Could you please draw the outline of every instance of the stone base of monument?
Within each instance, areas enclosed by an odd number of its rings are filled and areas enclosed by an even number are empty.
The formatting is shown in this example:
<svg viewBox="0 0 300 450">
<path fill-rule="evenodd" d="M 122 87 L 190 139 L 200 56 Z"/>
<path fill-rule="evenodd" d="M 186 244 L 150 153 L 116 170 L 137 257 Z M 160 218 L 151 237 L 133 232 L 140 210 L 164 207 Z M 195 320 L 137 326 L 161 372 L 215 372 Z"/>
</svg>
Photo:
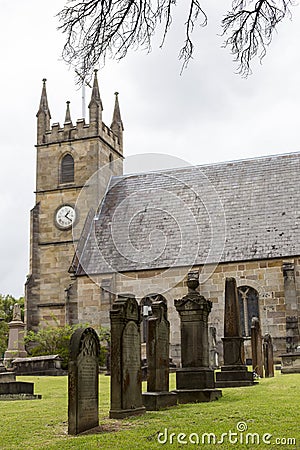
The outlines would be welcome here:
<svg viewBox="0 0 300 450">
<path fill-rule="evenodd" d="M 214 370 L 207 368 L 181 368 L 176 370 L 176 386 L 177 390 L 186 389 L 215 389 Z"/>
<path fill-rule="evenodd" d="M 40 395 L 34 395 L 34 383 L 27 382 L 11 381 L 2 381 L 0 384 L 0 400 L 24 400 L 26 399 L 31 400 L 36 399 L 40 399 L 43 397 Z"/>
<path fill-rule="evenodd" d="M 176 390 L 174 391 L 177 395 L 178 399 L 178 403 L 182 404 L 185 403 L 189 403 L 208 402 L 218 400 L 222 395 L 222 391 L 215 388 L 214 371 L 210 369 L 192 368 L 181 368 L 176 371 Z"/>
<path fill-rule="evenodd" d="M 145 406 L 146 410 L 152 411 L 156 411 L 169 407 L 176 406 L 177 404 L 177 396 L 175 392 L 168 392 L 164 391 L 166 392 L 146 392 L 142 394 L 143 405 Z"/>
<path fill-rule="evenodd" d="M 238 365 L 236 366 L 225 366 L 221 367 L 221 372 L 216 372 L 216 387 L 220 387 L 224 388 L 229 387 L 236 387 L 251 386 L 258 383 L 254 381 L 253 372 L 248 371 L 247 367 L 243 365 Z"/>
<path fill-rule="evenodd" d="M 116 419 L 122 419 L 130 416 L 141 415 L 145 413 L 146 411 L 146 409 L 143 405 L 142 407 L 129 409 L 111 410 L 109 412 L 109 418 Z"/>
<path fill-rule="evenodd" d="M 222 397 L 222 391 L 218 389 L 184 389 L 178 390 L 178 389 L 174 391 L 177 395 L 179 405 L 180 404 L 192 403 L 209 402 L 217 400 L 221 397 Z"/>
<path fill-rule="evenodd" d="M 281 357 L 282 364 L 281 368 L 281 372 L 282 374 L 295 373 L 300 373 L 300 352 L 295 352 L 293 353 L 288 353 L 280 355 Z"/>
</svg>

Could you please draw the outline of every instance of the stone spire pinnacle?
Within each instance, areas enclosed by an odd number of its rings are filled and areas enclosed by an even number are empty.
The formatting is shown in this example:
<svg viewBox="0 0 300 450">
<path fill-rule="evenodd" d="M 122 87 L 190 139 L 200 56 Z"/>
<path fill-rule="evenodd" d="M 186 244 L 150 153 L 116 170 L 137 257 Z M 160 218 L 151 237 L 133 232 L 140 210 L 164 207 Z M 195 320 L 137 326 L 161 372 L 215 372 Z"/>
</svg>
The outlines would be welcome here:
<svg viewBox="0 0 300 450">
<path fill-rule="evenodd" d="M 118 98 L 119 93 L 115 91 L 115 103 L 113 115 L 113 119 L 111 124 L 111 128 L 115 135 L 118 136 L 121 147 L 123 144 L 123 133 L 124 129 L 122 120 L 120 110 Z"/>
<path fill-rule="evenodd" d="M 89 114 L 90 124 L 95 122 L 98 126 L 102 119 L 102 113 L 103 109 L 98 82 L 97 75 L 97 71 L 95 68 L 94 74 L 94 78 L 92 92 L 91 98 L 88 108 L 89 106 Z"/>
<path fill-rule="evenodd" d="M 37 118 L 37 143 L 40 144 L 45 142 L 45 134 L 50 128 L 50 122 L 51 116 L 48 104 L 46 88 L 46 79 L 43 79 L 43 84 L 40 102 L 39 107 L 39 109 L 36 116 Z"/>
<path fill-rule="evenodd" d="M 67 123 L 72 123 L 70 111 L 70 101 L 68 101 L 66 102 L 67 108 L 66 106 L 65 122 L 64 121 L 65 125 Z"/>
</svg>

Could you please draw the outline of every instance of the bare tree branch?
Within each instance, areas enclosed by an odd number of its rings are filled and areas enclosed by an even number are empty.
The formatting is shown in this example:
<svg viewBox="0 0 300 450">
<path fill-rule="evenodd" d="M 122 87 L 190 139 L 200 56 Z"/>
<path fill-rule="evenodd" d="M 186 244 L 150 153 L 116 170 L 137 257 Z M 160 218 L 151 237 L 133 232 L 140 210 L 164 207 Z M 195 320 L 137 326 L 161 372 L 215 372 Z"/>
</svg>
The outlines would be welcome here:
<svg viewBox="0 0 300 450">
<path fill-rule="evenodd" d="M 250 63 L 252 59 L 258 55 L 261 61 L 266 54 L 266 47 L 271 43 L 273 34 L 277 26 L 286 16 L 291 17 L 289 6 L 293 5 L 293 0 L 259 0 L 254 3 L 253 0 L 234 0 L 232 4 L 232 10 L 227 13 L 222 22 L 223 34 L 229 34 L 229 37 L 225 40 L 224 46 L 230 46 L 232 54 L 235 55 L 235 59 L 238 63 L 238 73 L 246 77 L 251 73 Z"/>
<path fill-rule="evenodd" d="M 104 64 L 107 56 L 120 60 L 125 57 L 130 48 L 142 47 L 151 52 L 151 41 L 158 25 L 162 23 L 163 29 L 162 46 L 172 22 L 173 9 L 177 4 L 176 0 L 70 0 L 67 5 L 58 14 L 60 24 L 59 29 L 66 34 L 66 41 L 63 51 L 63 59 L 70 64 L 74 65 L 79 74 L 78 81 L 82 80 L 85 76 L 90 75 L 92 70 L 97 63 Z M 184 47 L 180 51 L 179 58 L 183 60 L 183 65 L 185 68 L 193 54 L 194 47 L 190 38 L 199 15 L 203 15 L 203 21 L 201 25 L 206 25 L 207 19 L 198 0 L 190 0 L 190 5 L 187 20 L 185 24 L 186 30 L 186 38 Z"/>
<path fill-rule="evenodd" d="M 59 28 L 66 36 L 66 40 L 63 50 L 63 60 L 76 67 L 79 82 L 90 76 L 95 65 L 104 64 L 107 56 L 119 60 L 125 57 L 129 49 L 141 47 L 151 52 L 151 42 L 158 25 L 162 25 L 163 32 L 161 46 L 163 46 L 168 32 L 171 27 L 177 0 L 69 0 L 67 4 L 58 14 L 60 24 Z M 233 0 L 232 9 L 227 13 L 222 21 L 223 35 L 227 36 L 224 46 L 229 46 L 238 64 L 238 72 L 246 77 L 251 72 L 250 65 L 251 60 L 257 56 L 262 60 L 266 53 L 266 48 L 271 42 L 273 33 L 277 26 L 286 16 L 291 17 L 290 7 L 294 0 Z M 188 8 L 185 24 L 185 35 L 184 44 L 179 53 L 179 58 L 182 62 L 182 70 L 187 67 L 188 63 L 193 58 L 194 48 L 192 36 L 196 23 L 204 27 L 207 23 L 207 17 L 198 0 L 185 0 Z"/>
</svg>

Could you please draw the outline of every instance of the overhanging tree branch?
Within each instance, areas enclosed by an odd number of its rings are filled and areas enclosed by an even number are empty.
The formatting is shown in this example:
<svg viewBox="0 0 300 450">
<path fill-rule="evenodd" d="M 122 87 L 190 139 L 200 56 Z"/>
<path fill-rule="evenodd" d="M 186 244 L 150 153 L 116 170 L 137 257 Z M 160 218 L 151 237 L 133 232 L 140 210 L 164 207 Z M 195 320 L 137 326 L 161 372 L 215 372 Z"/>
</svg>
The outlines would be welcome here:
<svg viewBox="0 0 300 450">
<path fill-rule="evenodd" d="M 171 26 L 178 0 L 69 0 L 67 4 L 58 14 L 60 24 L 59 28 L 66 36 L 66 40 L 63 50 L 63 60 L 76 67 L 79 82 L 90 75 L 95 65 L 104 64 L 107 56 L 119 60 L 125 57 L 129 49 L 141 47 L 151 52 L 151 42 L 158 25 L 162 25 L 162 39 L 161 46 L 163 46 L 168 32 Z M 229 46 L 238 64 L 239 73 L 245 76 L 251 73 L 250 64 L 251 60 L 258 55 L 261 60 L 266 55 L 266 48 L 272 40 L 273 32 L 277 26 L 286 16 L 291 17 L 290 6 L 294 4 L 292 0 L 233 0 L 232 9 L 227 13 L 222 21 L 223 33 L 226 37 L 224 47 Z M 192 35 L 195 25 L 205 26 L 207 22 L 207 17 L 198 0 L 184 0 L 188 6 L 185 24 L 185 37 L 184 44 L 179 53 L 179 59 L 183 61 L 182 70 L 193 57 L 194 49 Z"/>
</svg>

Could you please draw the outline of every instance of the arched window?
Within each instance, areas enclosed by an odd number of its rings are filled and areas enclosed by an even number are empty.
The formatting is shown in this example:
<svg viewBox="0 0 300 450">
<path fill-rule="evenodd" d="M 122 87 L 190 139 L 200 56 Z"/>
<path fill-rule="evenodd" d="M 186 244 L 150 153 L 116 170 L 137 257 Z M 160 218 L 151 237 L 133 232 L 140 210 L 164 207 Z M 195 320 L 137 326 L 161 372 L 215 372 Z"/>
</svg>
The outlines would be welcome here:
<svg viewBox="0 0 300 450">
<path fill-rule="evenodd" d="M 240 314 L 242 333 L 243 337 L 247 337 L 251 336 L 251 322 L 253 317 L 259 318 L 259 295 L 257 291 L 253 288 L 249 286 L 239 286 L 238 289 L 238 293 L 240 310 Z"/>
<path fill-rule="evenodd" d="M 109 167 L 112 171 L 113 167 L 113 157 L 111 153 L 110 152 L 109 159 Z"/>
<path fill-rule="evenodd" d="M 63 183 L 67 183 L 74 182 L 74 161 L 73 157 L 69 154 L 66 154 L 62 159 L 61 163 L 60 182 Z"/>
</svg>

